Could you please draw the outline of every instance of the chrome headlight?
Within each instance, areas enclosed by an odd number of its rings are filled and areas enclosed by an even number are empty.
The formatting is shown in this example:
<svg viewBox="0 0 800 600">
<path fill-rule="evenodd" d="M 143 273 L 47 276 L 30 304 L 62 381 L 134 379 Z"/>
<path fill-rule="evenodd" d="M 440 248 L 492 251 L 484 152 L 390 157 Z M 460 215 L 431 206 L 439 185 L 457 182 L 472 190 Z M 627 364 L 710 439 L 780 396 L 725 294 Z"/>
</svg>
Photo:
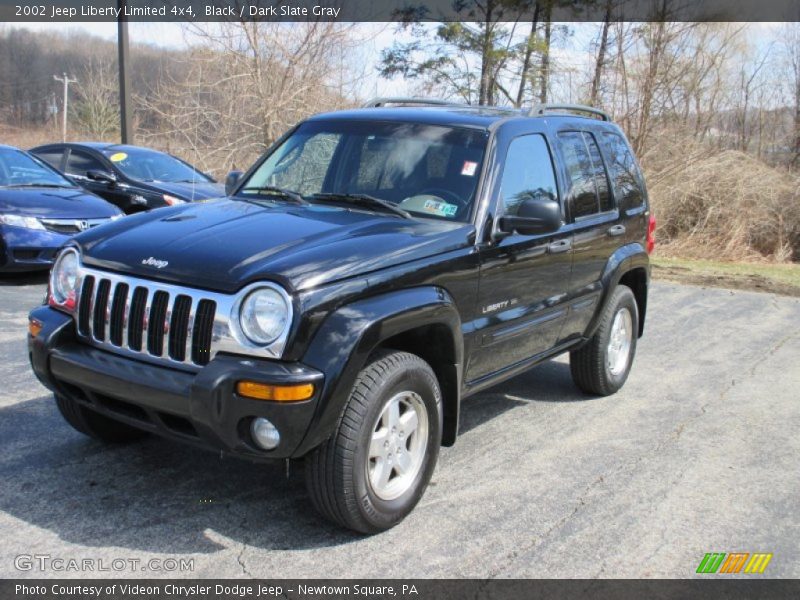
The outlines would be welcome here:
<svg viewBox="0 0 800 600">
<path fill-rule="evenodd" d="M 38 218 L 11 214 L 0 214 L 0 223 L 12 226 L 29 229 L 40 230 L 45 230 L 45 228 Z"/>
<path fill-rule="evenodd" d="M 290 325 L 291 313 L 291 308 L 288 298 L 273 287 L 261 287 L 252 291 L 242 300 L 239 311 L 239 321 L 242 332 L 249 341 L 256 345 L 263 346 L 273 343 L 284 334 Z"/>
<path fill-rule="evenodd" d="M 75 309 L 75 304 L 78 281 L 79 259 L 78 252 L 72 248 L 68 248 L 61 253 L 55 263 L 52 269 L 50 279 L 51 304 L 55 303 L 56 306 L 69 310 Z"/>
</svg>

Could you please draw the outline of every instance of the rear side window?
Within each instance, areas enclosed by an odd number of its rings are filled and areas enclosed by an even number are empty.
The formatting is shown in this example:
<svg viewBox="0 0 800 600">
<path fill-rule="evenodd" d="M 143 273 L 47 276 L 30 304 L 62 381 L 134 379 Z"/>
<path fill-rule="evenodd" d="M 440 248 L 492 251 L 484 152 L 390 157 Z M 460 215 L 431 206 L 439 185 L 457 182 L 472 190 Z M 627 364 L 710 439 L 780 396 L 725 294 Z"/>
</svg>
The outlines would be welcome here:
<svg viewBox="0 0 800 600">
<path fill-rule="evenodd" d="M 63 150 L 48 150 L 46 151 L 38 151 L 33 153 L 38 157 L 46 162 L 53 167 L 60 170 L 62 165 L 61 164 L 63 156 Z"/>
<path fill-rule="evenodd" d="M 67 162 L 66 171 L 68 174 L 86 177 L 88 170 L 106 170 L 100 161 L 88 154 L 83 152 L 72 150 L 69 155 Z"/>
<path fill-rule="evenodd" d="M 554 172 L 550 153 L 546 142 L 541 134 L 532 134 L 516 138 L 511 142 L 507 154 L 501 184 L 501 196 L 504 206 L 505 214 L 516 215 L 520 204 L 528 198 L 536 198 L 558 200 Z"/>
<path fill-rule="evenodd" d="M 644 201 L 644 197 L 641 174 L 631 151 L 627 143 L 620 135 L 613 133 L 603 133 L 603 137 L 607 144 L 608 150 L 608 161 L 614 194 L 619 205 L 624 208 L 633 208 L 641 206 Z"/>
<path fill-rule="evenodd" d="M 578 218 L 612 210 L 613 204 L 608 181 L 602 161 L 599 148 L 593 136 L 587 132 L 563 132 L 558 135 L 560 141 L 567 171 L 569 178 L 573 217 Z"/>
</svg>

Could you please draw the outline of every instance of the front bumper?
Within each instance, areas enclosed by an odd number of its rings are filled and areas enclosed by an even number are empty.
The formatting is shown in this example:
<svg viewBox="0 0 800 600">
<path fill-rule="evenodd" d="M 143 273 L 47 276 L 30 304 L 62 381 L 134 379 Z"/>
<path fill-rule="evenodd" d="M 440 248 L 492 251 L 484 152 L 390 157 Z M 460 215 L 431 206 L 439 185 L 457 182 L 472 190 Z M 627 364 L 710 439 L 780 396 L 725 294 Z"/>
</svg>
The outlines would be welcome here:
<svg viewBox="0 0 800 600">
<path fill-rule="evenodd" d="M 195 372 L 172 369 L 140 362 L 80 343 L 77 338 L 73 318 L 48 307 L 40 307 L 31 312 L 31 317 L 43 325 L 36 337 L 28 336 L 29 358 L 35 374 L 43 384 L 58 394 L 66 396 L 99 413 L 142 429 L 176 440 L 254 460 L 267 460 L 292 457 L 305 436 L 319 400 L 318 395 L 322 387 L 323 373 L 299 363 L 287 363 L 219 354 L 206 366 Z M 255 400 L 242 397 L 235 393 L 236 382 L 248 380 L 269 384 L 315 384 L 315 395 L 309 400 L 287 403 Z M 268 418 L 282 435 L 278 447 L 270 451 L 260 449 L 250 438 L 250 423 L 254 417 Z"/>
<path fill-rule="evenodd" d="M 29 229 L 5 225 L 0 225 L 0 272 L 32 271 L 50 269 L 60 248 L 70 239 L 69 235 L 46 231 Z"/>
</svg>

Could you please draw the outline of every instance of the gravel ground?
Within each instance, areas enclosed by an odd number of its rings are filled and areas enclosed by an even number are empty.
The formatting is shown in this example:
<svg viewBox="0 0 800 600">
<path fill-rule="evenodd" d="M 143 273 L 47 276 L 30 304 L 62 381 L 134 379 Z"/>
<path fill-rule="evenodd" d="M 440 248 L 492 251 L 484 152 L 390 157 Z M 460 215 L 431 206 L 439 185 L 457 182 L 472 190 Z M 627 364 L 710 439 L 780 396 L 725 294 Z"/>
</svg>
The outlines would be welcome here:
<svg viewBox="0 0 800 600">
<path fill-rule="evenodd" d="M 0 279 L 0 525 L 0 577 L 122 576 L 283 577 L 691 577 L 705 552 L 773 552 L 767 577 L 800 577 L 800 401 L 800 298 L 659 283 L 653 285 L 646 330 L 628 385 L 614 397 L 598 399 L 582 395 L 572 383 L 565 358 L 553 361 L 464 402 L 461 435 L 455 447 L 443 450 L 430 488 L 412 515 L 394 530 L 372 537 L 358 537 L 328 524 L 316 515 L 305 495 L 300 464 L 287 480 L 282 466 L 260 466 L 228 459 L 154 438 L 124 447 L 105 447 L 71 430 L 60 418 L 49 394 L 34 378 L 28 366 L 24 340 L 27 310 L 41 300 L 45 286 L 42 276 Z M 73 573 L 49 568 L 20 571 L 14 566 L 18 555 L 44 555 L 61 559 L 92 559 L 97 569 L 116 559 L 141 561 L 134 571 Z M 152 559 L 193 560 L 193 571 L 140 570 Z"/>
</svg>

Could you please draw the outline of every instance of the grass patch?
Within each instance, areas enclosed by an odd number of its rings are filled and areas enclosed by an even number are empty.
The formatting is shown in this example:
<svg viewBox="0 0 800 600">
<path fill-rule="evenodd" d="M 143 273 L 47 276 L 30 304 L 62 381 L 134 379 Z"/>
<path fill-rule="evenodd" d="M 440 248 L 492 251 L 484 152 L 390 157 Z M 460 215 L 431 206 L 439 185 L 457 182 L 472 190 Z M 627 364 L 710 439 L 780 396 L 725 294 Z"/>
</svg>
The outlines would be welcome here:
<svg viewBox="0 0 800 600">
<path fill-rule="evenodd" d="M 665 279 L 687 283 L 702 285 L 769 292 L 800 297 L 800 264 L 750 263 L 656 257 L 651 257 L 653 268 L 653 276 L 658 279 Z"/>
</svg>

